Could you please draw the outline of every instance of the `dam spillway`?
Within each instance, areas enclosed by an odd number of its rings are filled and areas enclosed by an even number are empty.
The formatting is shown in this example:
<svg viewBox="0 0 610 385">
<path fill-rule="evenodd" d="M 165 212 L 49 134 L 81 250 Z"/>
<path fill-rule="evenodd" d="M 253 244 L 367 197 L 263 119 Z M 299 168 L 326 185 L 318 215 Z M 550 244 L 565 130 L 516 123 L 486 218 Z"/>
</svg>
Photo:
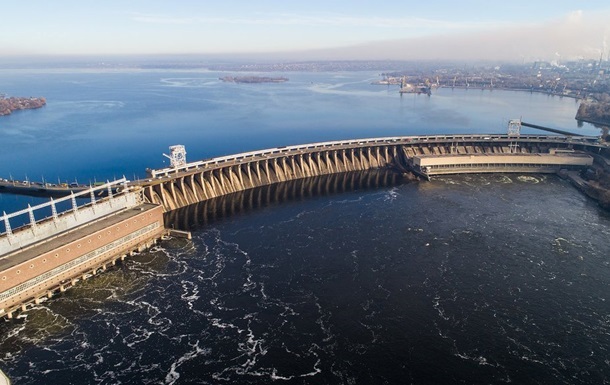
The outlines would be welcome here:
<svg viewBox="0 0 610 385">
<path fill-rule="evenodd" d="M 437 174 L 445 173 L 486 172 L 557 172 L 561 168 L 573 168 L 586 167 L 592 163 L 593 158 L 584 152 L 596 153 L 607 152 L 609 147 L 598 143 L 597 138 L 584 137 L 523 135 L 518 136 L 502 135 L 440 135 L 430 136 L 389 137 L 315 143 L 303 145 L 280 147 L 214 158 L 157 170 L 149 170 L 149 179 L 133 182 L 134 186 L 141 187 L 144 201 L 162 205 L 167 212 L 214 198 L 250 189 L 299 179 L 331 174 L 385 168 L 391 168 L 401 172 L 413 172 L 428 179 L 435 169 Z M 423 167 L 424 162 L 430 163 L 433 159 L 440 160 L 444 167 L 433 164 Z M 457 163 L 468 163 L 468 167 L 447 167 Z M 477 161 L 463 162 L 466 156 Z"/>
<path fill-rule="evenodd" d="M 165 213 L 164 218 L 166 227 L 183 229 L 204 228 L 226 218 L 278 204 L 302 201 L 307 199 L 356 191 L 373 190 L 385 187 L 393 187 L 405 183 L 406 179 L 399 173 L 385 169 L 378 169 L 323 175 L 284 182 L 241 191 L 203 201 Z"/>
</svg>

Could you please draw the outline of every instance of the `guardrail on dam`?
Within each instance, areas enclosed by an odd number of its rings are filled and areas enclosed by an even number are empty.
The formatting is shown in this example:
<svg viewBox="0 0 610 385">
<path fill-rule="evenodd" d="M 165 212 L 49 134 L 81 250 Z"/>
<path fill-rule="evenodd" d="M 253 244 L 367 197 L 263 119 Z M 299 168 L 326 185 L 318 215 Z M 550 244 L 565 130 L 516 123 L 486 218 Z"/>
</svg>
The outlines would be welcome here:
<svg viewBox="0 0 610 385">
<path fill-rule="evenodd" d="M 122 179 L 87 191 L 10 214 L 3 214 L 0 218 L 5 230 L 0 233 L 0 317 L 12 318 L 15 311 L 24 310 L 32 303 L 36 304 L 74 285 L 79 281 L 85 279 L 121 259 L 134 250 L 141 250 L 153 244 L 165 232 L 162 206 L 142 202 L 141 196 L 125 185 L 126 180 Z M 29 216 L 29 223 L 15 229 L 11 228 L 11 221 L 22 215 Z M 66 211 L 58 213 L 56 205 L 69 202 L 70 206 Z M 89 203 L 78 206 L 75 197 L 88 197 Z M 97 198 L 95 193 L 105 189 L 109 192 L 104 198 Z M 36 213 L 40 218 L 47 210 L 52 212 L 50 217 L 36 219 Z M 114 195 L 112 189 L 119 186 L 124 188 Z"/>
<path fill-rule="evenodd" d="M 487 161 L 470 162 L 468 166 L 444 169 L 444 173 L 486 172 L 556 172 L 561 167 L 584 167 L 593 160 L 580 155 L 570 155 L 570 151 L 608 152 L 608 147 L 598 143 L 598 138 L 585 137 L 525 135 L 516 136 L 504 135 L 439 135 L 426 136 L 392 137 L 326 142 L 275 148 L 220 157 L 190 163 L 178 162 L 171 167 L 157 170 L 148 170 L 149 179 L 133 183 L 141 187 L 146 201 L 163 205 L 165 212 L 224 195 L 253 188 L 297 179 L 343 172 L 389 167 L 405 172 L 412 171 L 426 178 L 434 173 L 429 158 L 424 169 L 420 160 L 431 157 L 441 158 L 452 156 L 454 164 L 459 156 L 486 157 Z M 551 162 L 547 162 L 551 157 L 527 157 L 536 154 L 554 155 Z M 511 159 L 508 163 L 505 157 L 511 154 L 520 155 Z M 178 158 L 185 160 L 185 151 Z M 502 160 L 493 157 L 502 155 Z M 575 161 L 579 157 L 583 162 Z M 489 163 L 494 167 L 486 167 Z"/>
</svg>

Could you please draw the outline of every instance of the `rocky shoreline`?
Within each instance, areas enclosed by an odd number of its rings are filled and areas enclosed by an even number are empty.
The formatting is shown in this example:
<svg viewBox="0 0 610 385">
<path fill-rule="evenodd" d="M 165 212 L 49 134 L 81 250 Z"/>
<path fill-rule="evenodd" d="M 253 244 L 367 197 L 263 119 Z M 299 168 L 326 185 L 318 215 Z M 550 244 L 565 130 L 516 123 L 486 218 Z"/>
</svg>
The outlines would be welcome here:
<svg viewBox="0 0 610 385">
<path fill-rule="evenodd" d="M 610 211 L 610 159 L 598 154 L 591 154 L 595 160 L 593 166 L 585 171 L 581 172 L 573 171 L 563 171 L 559 173 L 560 177 L 570 180 L 572 184 L 590 198 L 596 201 L 604 209 Z"/>
<path fill-rule="evenodd" d="M 40 108 L 46 105 L 46 99 L 43 97 L 6 97 L 0 95 L 0 116 L 8 115 L 17 110 L 31 109 L 35 109 Z"/>
</svg>

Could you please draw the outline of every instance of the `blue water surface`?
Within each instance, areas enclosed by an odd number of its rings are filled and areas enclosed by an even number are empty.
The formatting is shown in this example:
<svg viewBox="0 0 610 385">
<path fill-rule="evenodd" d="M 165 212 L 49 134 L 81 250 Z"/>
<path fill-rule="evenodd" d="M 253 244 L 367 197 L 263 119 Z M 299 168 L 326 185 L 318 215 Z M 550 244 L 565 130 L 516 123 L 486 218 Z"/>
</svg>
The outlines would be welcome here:
<svg viewBox="0 0 610 385">
<path fill-rule="evenodd" d="M 193 229 L 193 241 L 171 240 L 129 259 L 122 265 L 40 305 L 21 318 L 0 325 L 0 366 L 19 384 L 192 384 L 196 383 L 277 384 L 398 383 L 437 384 L 467 383 L 608 384 L 609 309 L 608 304 L 608 215 L 568 183 L 554 176 L 497 175 L 444 177 L 421 183 L 404 181 L 373 187 L 353 183 L 350 174 L 323 178 L 311 187 L 283 191 L 276 185 L 261 197 L 276 196 L 277 203 L 222 217 Z M 0 70 L 0 92 L 16 96 L 46 96 L 47 107 L 0 117 L 0 177 L 92 182 L 121 177 L 142 178 L 146 169 L 167 166 L 162 155 L 170 144 L 186 144 L 189 160 L 285 145 L 331 140 L 401 135 L 505 132 L 508 119 L 523 117 L 523 121 L 589 135 L 600 133 L 588 123 L 579 127 L 574 117 L 579 103 L 573 99 L 524 92 L 438 89 L 431 95 L 399 95 L 396 88 L 370 85 L 379 75 L 371 72 L 277 74 L 291 79 L 281 84 L 233 84 L 220 82 L 221 72 L 119 71 L 28 71 Z M 47 199 L 0 194 L 0 211 L 10 212 Z M 223 201 L 217 207 L 235 207 Z"/>
<path fill-rule="evenodd" d="M 595 135 L 599 131 L 589 124 L 579 129 L 574 118 L 578 104 L 574 99 L 521 92 L 439 89 L 430 97 L 423 95 L 399 95 L 397 89 L 370 85 L 378 76 L 374 73 L 288 73 L 289 82 L 276 84 L 243 84 L 223 83 L 218 79 L 227 73 L 211 72 L 30 72 L 0 71 L 0 91 L 17 96 L 45 96 L 49 104 L 41 110 L 17 112 L 0 120 L 3 149 L 0 155 L 0 175 L 37 179 L 104 179 L 123 175 L 142 176 L 145 168 L 162 166 L 164 158 L 159 155 L 171 144 L 186 144 L 189 160 L 270 147 L 318 141 L 382 136 L 447 133 L 503 133 L 507 119 L 523 117 L 524 121 Z"/>
<path fill-rule="evenodd" d="M 574 118 L 578 105 L 577 100 L 527 92 L 439 89 L 432 96 L 409 94 L 400 96 L 396 87 L 371 85 L 380 76 L 375 72 L 277 73 L 290 79 L 285 83 L 249 84 L 224 83 L 219 78 L 233 73 L 200 71 L 192 72 L 152 71 L 0 70 L 0 92 L 13 96 L 45 96 L 48 105 L 39 110 L 18 111 L 0 118 L 0 178 L 37 181 L 91 183 L 125 177 L 132 179 L 145 177 L 145 168 L 161 168 L 168 164 L 162 153 L 167 153 L 169 145 L 184 144 L 187 149 L 187 159 L 194 160 L 272 147 L 331 140 L 404 135 L 466 133 L 503 133 L 509 119 L 522 117 L 524 121 L 589 135 L 599 135 L 599 130 L 588 123 L 579 128 Z M 48 200 L 0 194 L 0 211 L 12 212 Z"/>
</svg>

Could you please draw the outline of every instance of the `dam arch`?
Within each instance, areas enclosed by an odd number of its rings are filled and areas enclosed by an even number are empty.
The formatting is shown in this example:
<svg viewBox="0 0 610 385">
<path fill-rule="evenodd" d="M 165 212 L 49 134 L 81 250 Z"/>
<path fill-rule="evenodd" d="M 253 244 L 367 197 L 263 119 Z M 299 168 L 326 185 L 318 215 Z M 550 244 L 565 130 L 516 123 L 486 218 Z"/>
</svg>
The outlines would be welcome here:
<svg viewBox="0 0 610 385">
<path fill-rule="evenodd" d="M 148 170 L 149 178 L 143 181 L 136 181 L 131 184 L 141 189 L 144 201 L 162 205 L 167 212 L 228 194 L 288 181 L 325 175 L 374 169 L 391 168 L 400 172 L 410 172 L 426 179 L 432 175 L 445 174 L 492 172 L 516 172 L 551 173 L 566 168 L 580 168 L 592 165 L 594 155 L 610 157 L 608 146 L 600 143 L 597 138 L 589 137 L 522 135 L 517 136 L 501 135 L 435 135 L 360 139 L 345 141 L 325 142 L 274 148 L 208 159 L 156 170 Z"/>
<path fill-rule="evenodd" d="M 195 203 L 191 205 L 164 213 L 166 227 L 191 230 L 207 226 L 215 222 L 239 213 L 245 213 L 257 210 L 257 209 L 287 202 L 303 201 L 313 197 L 331 196 L 353 191 L 373 190 L 378 188 L 399 186 L 410 182 L 401 173 L 387 169 L 372 169 L 342 173 L 336 173 L 297 179 L 244 190 Z"/>
</svg>

